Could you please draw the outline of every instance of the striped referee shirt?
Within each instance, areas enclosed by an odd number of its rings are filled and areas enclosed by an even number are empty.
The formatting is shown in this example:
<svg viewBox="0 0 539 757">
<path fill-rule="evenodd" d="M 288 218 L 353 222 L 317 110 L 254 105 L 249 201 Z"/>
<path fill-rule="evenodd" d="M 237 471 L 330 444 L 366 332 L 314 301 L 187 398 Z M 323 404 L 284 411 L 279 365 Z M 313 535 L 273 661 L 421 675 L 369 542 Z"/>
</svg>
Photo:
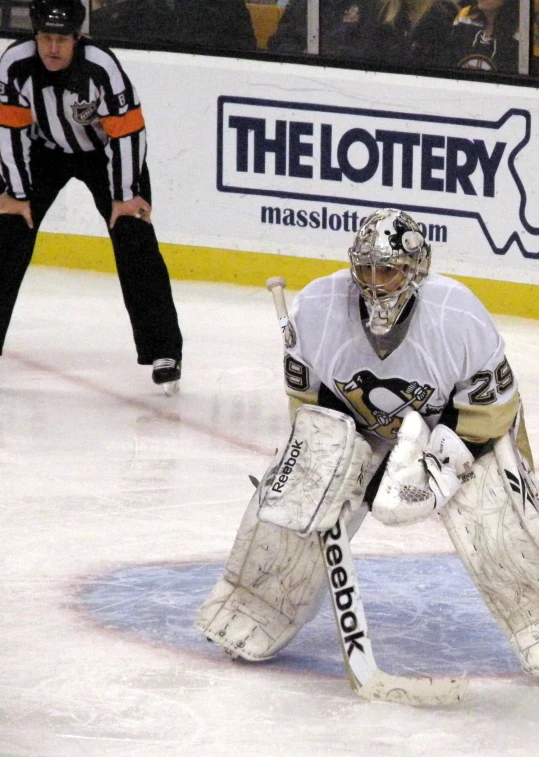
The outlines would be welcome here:
<svg viewBox="0 0 539 757">
<path fill-rule="evenodd" d="M 10 196 L 22 200 L 31 199 L 32 190 L 30 148 L 32 140 L 41 140 L 46 147 L 71 154 L 104 150 L 108 159 L 108 170 L 112 199 L 119 201 L 129 200 L 139 193 L 138 182 L 146 154 L 146 133 L 139 99 L 135 90 L 113 52 L 84 36 L 78 41 L 71 66 L 61 71 L 51 72 L 46 69 L 38 55 L 35 40 L 31 38 L 16 42 L 7 49 L 0 59 L 0 170 Z"/>
</svg>

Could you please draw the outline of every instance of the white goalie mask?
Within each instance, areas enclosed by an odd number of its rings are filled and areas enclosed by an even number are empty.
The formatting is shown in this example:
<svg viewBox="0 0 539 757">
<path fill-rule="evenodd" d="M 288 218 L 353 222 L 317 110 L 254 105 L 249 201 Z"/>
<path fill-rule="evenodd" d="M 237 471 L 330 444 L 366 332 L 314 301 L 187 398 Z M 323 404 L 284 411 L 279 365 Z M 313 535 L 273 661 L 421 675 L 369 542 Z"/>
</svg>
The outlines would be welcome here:
<svg viewBox="0 0 539 757">
<path fill-rule="evenodd" d="M 426 242 L 417 223 L 407 214 L 399 210 L 389 208 L 373 212 L 362 224 L 349 251 L 352 278 L 358 286 L 369 315 L 367 327 L 373 336 L 380 337 L 388 335 L 412 296 L 417 292 L 429 269 L 432 249 Z"/>
</svg>

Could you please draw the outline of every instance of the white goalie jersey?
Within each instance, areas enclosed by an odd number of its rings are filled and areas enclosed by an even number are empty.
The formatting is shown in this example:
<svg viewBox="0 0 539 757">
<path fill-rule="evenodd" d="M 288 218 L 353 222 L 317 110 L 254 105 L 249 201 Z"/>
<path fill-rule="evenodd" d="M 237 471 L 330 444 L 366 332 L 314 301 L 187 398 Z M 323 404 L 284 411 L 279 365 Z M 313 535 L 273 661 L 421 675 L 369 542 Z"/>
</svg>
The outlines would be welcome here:
<svg viewBox="0 0 539 757">
<path fill-rule="evenodd" d="M 294 409 L 300 403 L 323 404 L 351 412 L 359 429 L 375 450 L 393 446 L 407 408 L 419 411 L 431 429 L 440 422 L 448 426 L 467 442 L 480 444 L 503 435 L 511 426 L 519 409 L 519 396 L 516 381 L 505 354 L 504 342 L 486 309 L 470 290 L 454 280 L 431 273 L 422 285 L 406 336 L 398 346 L 382 360 L 375 351 L 362 325 L 359 304 L 359 292 L 347 268 L 332 275 L 313 281 L 296 296 L 291 312 L 291 324 L 286 334 L 285 373 L 287 391 Z"/>
<path fill-rule="evenodd" d="M 328 584 L 352 687 L 367 698 L 388 699 L 392 692 L 416 693 L 415 703 L 440 703 L 439 692 L 454 702 L 462 693 L 454 679 L 434 691 L 413 680 L 382 675 L 385 691 L 381 692 L 357 585 L 348 581 L 354 571 L 349 542 L 368 513 L 386 526 L 406 526 L 440 515 L 461 559 L 527 672 L 539 676 L 539 495 L 517 387 L 499 330 L 482 304 L 466 287 L 446 277 L 429 273 L 430 251 L 416 222 L 404 212 L 389 208 L 376 211 L 366 219 L 349 250 L 351 268 L 314 281 L 298 294 L 287 318 L 281 277 L 268 280 L 285 340 L 285 373 L 293 423 L 291 433 L 266 470 L 241 522 L 225 572 L 198 611 L 196 627 L 231 655 L 255 661 L 269 659 L 290 643 L 301 627 L 315 617 Z"/>
</svg>

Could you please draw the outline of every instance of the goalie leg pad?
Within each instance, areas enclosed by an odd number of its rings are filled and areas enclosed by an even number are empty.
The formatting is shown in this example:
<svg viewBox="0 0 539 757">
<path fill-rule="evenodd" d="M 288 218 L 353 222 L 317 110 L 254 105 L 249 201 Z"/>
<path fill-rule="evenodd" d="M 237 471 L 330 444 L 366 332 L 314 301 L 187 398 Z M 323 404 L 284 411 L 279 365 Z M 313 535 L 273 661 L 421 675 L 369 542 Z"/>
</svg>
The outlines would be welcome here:
<svg viewBox="0 0 539 757">
<path fill-rule="evenodd" d="M 523 526 L 507 492 L 494 453 L 490 452 L 474 461 L 471 474 L 452 499 L 441 512 L 441 516 L 456 549 L 486 603 L 501 627 L 518 657 L 524 670 L 534 675 L 539 675 L 539 549 Z"/>
<path fill-rule="evenodd" d="M 261 486 L 259 520 L 306 535 L 330 529 L 336 523 L 345 502 L 349 503 L 353 510 L 361 505 L 367 483 L 371 462 L 371 447 L 356 431 L 355 423 L 349 416 L 337 411 L 313 405 L 304 405 L 297 410 L 290 438 L 283 451 L 278 453 L 265 475 Z"/>
<path fill-rule="evenodd" d="M 494 452 L 506 491 L 519 518 L 535 544 L 539 546 L 539 487 L 533 471 L 529 464 L 521 454 L 512 433 L 508 432 L 494 443 Z"/>
<path fill-rule="evenodd" d="M 261 661 L 272 657 L 292 640 L 301 627 L 315 617 L 327 589 L 327 580 L 317 533 L 302 539 L 295 533 L 258 520 L 257 513 L 259 496 L 258 489 L 250 503 L 242 521 L 222 578 L 218 582 L 197 612 L 195 627 L 210 640 L 214 641 L 234 658 L 239 656 L 252 661 Z M 364 507 L 352 513 L 349 509 L 345 517 L 350 537 L 358 529 L 368 509 Z"/>
<path fill-rule="evenodd" d="M 258 489 L 248 507 L 240 526 L 223 576 L 198 611 L 195 626 L 208 638 L 216 642 L 229 654 L 256 661 L 270 658 L 280 649 L 287 644 L 307 619 L 310 611 L 316 611 L 325 589 L 325 576 L 316 534 L 305 540 L 292 532 L 259 521 L 257 515 L 259 496 Z"/>
</svg>

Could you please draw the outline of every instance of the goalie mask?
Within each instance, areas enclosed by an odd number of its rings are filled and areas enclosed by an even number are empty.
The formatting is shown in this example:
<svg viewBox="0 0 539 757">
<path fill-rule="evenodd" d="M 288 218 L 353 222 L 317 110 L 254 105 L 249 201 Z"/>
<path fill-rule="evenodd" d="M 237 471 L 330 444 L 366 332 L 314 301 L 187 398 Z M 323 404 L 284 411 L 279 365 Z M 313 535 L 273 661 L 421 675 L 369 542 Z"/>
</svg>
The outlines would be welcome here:
<svg viewBox="0 0 539 757">
<path fill-rule="evenodd" d="M 366 332 L 376 338 L 388 336 L 393 330 L 398 344 L 404 335 L 397 337 L 397 322 L 413 296 L 417 292 L 429 269 L 432 249 L 426 242 L 417 223 L 407 213 L 394 209 L 383 209 L 370 214 L 361 226 L 349 251 L 352 278 L 358 286 L 368 313 Z"/>
</svg>

